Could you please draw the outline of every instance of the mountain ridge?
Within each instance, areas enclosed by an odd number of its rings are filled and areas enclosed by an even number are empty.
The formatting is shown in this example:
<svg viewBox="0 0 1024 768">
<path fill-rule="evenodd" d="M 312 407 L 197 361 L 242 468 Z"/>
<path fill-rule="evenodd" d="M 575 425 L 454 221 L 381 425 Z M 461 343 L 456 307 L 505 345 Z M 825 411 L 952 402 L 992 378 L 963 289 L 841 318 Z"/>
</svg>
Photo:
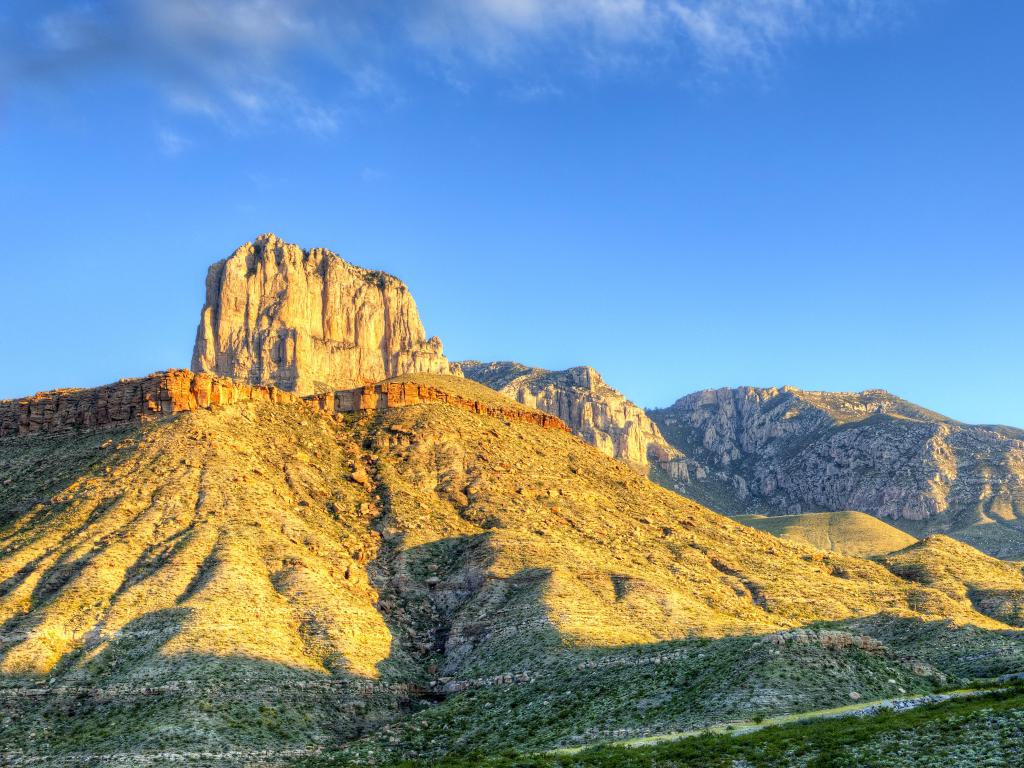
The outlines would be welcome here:
<svg viewBox="0 0 1024 768">
<path fill-rule="evenodd" d="M 751 512 L 782 513 L 855 509 L 895 522 L 913 535 L 947 532 L 997 554 L 1012 556 L 1024 551 L 1024 444 L 1012 429 L 963 424 L 877 389 L 862 393 L 807 392 L 793 388 L 723 388 L 689 394 L 667 408 L 648 411 L 668 441 L 705 467 L 717 483 L 722 503 Z M 701 493 L 679 482 L 682 492 Z"/>
<path fill-rule="evenodd" d="M 520 402 L 558 416 L 578 435 L 607 455 L 647 472 L 652 463 L 681 459 L 680 453 L 666 442 L 659 430 L 642 409 L 606 383 L 598 372 L 590 366 L 578 366 L 560 371 L 531 367 L 510 361 L 486 362 L 468 360 L 458 363 L 463 375 L 505 394 Z"/>
</svg>

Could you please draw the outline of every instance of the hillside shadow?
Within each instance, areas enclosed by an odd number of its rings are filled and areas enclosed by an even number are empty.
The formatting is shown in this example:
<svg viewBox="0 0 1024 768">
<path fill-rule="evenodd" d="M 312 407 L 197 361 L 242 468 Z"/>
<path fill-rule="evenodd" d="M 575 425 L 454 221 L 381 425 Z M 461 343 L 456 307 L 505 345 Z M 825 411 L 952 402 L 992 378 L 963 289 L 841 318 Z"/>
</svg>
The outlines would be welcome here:
<svg viewBox="0 0 1024 768">
<path fill-rule="evenodd" d="M 35 754 L 228 751 L 233 750 L 304 750 L 326 743 L 342 743 L 356 739 L 397 715 L 404 692 L 351 673 L 329 675 L 247 656 L 188 653 L 165 655 L 160 652 L 190 617 L 190 609 L 176 608 L 150 613 L 129 623 L 113 638 L 88 637 L 79 650 L 69 655 L 45 678 L 0 681 L 0 698 L 4 706 L 4 717 L 0 723 L 0 753 L 22 750 Z"/>
<path fill-rule="evenodd" d="M 810 624 L 807 628 L 871 635 L 893 649 L 890 655 L 795 641 L 780 645 L 765 639 L 769 633 L 604 646 L 581 644 L 559 632 L 544 598 L 553 573 L 547 568 L 524 569 L 502 579 L 488 572 L 496 557 L 490 532 L 446 538 L 389 553 L 392 562 L 375 564 L 394 578 L 394 589 L 380 592 L 378 608 L 392 634 L 391 653 L 377 665 L 379 679 L 344 670 L 331 674 L 243 655 L 164 651 L 194 615 L 183 605 L 139 616 L 113 637 L 89 634 L 46 675 L 0 678 L 0 696 L 8 717 L 0 726 L 0 749 L 42 755 L 144 751 L 177 753 L 269 750 L 298 758 L 319 746 L 382 745 L 393 737 L 416 748 L 425 738 L 451 738 L 450 749 L 465 753 L 484 745 L 546 746 L 652 734 L 706 723 L 848 703 L 850 689 L 867 699 L 936 689 L 938 679 L 913 671 L 915 660 L 966 675 L 999 674 L 1024 670 L 1024 632 L 990 631 L 882 614 L 847 621 Z M 421 722 L 414 730 L 381 731 L 387 723 L 408 723 Z"/>
</svg>

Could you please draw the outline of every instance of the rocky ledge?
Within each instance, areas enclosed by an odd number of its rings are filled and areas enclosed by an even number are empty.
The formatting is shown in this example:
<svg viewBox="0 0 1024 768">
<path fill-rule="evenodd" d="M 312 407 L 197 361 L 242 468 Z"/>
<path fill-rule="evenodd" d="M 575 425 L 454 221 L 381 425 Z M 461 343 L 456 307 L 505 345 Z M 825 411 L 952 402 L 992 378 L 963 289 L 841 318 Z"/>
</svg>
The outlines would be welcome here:
<svg viewBox="0 0 1024 768">
<path fill-rule="evenodd" d="M 461 396 L 436 387 L 410 382 L 385 382 L 303 398 L 278 388 L 246 384 L 227 378 L 173 369 L 141 378 L 129 379 L 91 389 L 61 389 L 38 393 L 30 397 L 0 401 L 0 437 L 60 432 L 140 423 L 176 413 L 248 401 L 282 403 L 301 403 L 330 415 L 433 403 L 450 405 L 482 415 L 569 432 L 567 425 L 556 417 L 514 405 L 497 406 Z"/>
<path fill-rule="evenodd" d="M 0 437 L 122 425 L 147 421 L 164 415 L 244 401 L 295 402 L 301 400 L 295 394 L 271 387 L 255 386 L 220 377 L 173 369 L 141 378 L 123 379 L 115 383 L 90 389 L 61 389 L 38 393 L 29 397 L 0 402 Z"/>
<path fill-rule="evenodd" d="M 514 362 L 494 362 L 486 363 L 470 360 L 459 364 L 465 377 L 486 385 L 529 407 L 539 409 L 563 420 L 574 433 L 606 454 L 646 473 L 653 462 L 662 465 L 673 463 L 686 467 L 686 457 L 666 442 L 657 426 L 642 409 L 606 383 L 597 371 L 587 365 L 560 371 L 553 371 L 525 366 Z"/>
<path fill-rule="evenodd" d="M 436 387 L 410 382 L 385 382 L 313 396 L 307 400 L 328 413 L 342 413 L 379 410 L 428 403 L 438 403 L 450 405 L 479 414 L 511 421 L 533 424 L 543 428 L 570 431 L 567 425 L 560 419 L 549 414 L 517 407 L 512 402 L 507 406 L 495 406 L 448 392 Z"/>
</svg>

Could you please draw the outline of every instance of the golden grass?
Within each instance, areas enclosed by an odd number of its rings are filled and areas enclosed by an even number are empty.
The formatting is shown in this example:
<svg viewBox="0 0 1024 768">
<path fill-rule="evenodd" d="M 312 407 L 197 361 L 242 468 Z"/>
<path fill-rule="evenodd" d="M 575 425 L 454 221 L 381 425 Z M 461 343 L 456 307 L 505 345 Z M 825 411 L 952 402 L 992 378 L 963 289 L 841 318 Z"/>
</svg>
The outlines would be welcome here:
<svg viewBox="0 0 1024 768">
<path fill-rule="evenodd" d="M 858 511 L 843 511 L 771 516 L 759 515 L 742 515 L 734 517 L 737 521 L 788 540 L 803 543 L 820 549 L 861 557 L 872 557 L 888 554 L 914 544 L 918 539 L 873 516 Z"/>
</svg>

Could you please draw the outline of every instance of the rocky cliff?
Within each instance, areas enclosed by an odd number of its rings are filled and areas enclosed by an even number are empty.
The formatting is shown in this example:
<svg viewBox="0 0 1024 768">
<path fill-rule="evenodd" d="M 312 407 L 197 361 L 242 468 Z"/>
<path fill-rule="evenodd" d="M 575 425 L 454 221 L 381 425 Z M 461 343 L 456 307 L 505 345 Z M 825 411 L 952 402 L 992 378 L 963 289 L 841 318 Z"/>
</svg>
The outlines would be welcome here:
<svg viewBox="0 0 1024 768">
<path fill-rule="evenodd" d="M 236 250 L 230 257 L 211 266 L 206 279 L 206 298 L 198 329 L 192 363 L 193 370 L 227 376 L 252 384 L 273 386 L 302 394 L 352 387 L 411 372 L 452 373 L 438 337 L 427 338 L 410 291 L 401 281 L 387 274 L 350 265 L 329 250 L 317 248 L 307 251 L 267 233 Z"/>
<path fill-rule="evenodd" d="M 227 378 L 172 369 L 140 378 L 123 379 L 115 383 L 88 389 L 63 389 L 41 392 L 29 397 L 0 401 L 0 438 L 48 433 L 64 433 L 145 423 L 164 416 L 244 402 L 297 403 L 330 416 L 359 411 L 379 411 L 422 404 L 450 405 L 483 416 L 569 432 L 568 427 L 558 418 L 543 412 L 521 406 L 478 385 L 464 383 L 461 378 L 428 374 L 414 374 L 375 384 L 303 397 L 277 388 L 250 385 Z"/>
<path fill-rule="evenodd" d="M 948 531 L 986 550 L 1004 555 L 1024 553 L 1024 433 L 1005 427 L 964 425 L 879 390 L 856 393 L 807 392 L 791 388 L 744 388 L 703 391 L 686 396 L 668 408 L 648 412 L 671 444 L 708 468 L 709 474 L 731 493 L 733 507 L 750 512 L 790 513 L 855 509 L 895 521 L 912 532 Z M 693 492 L 685 478 L 676 484 L 683 493 Z M 717 507 L 729 507 L 729 502 L 718 499 Z"/>
<path fill-rule="evenodd" d="M 556 416 L 566 423 L 573 432 L 605 453 L 646 472 L 653 462 L 666 463 L 674 461 L 681 466 L 686 467 L 685 457 L 665 441 L 656 425 L 645 412 L 612 387 L 608 386 L 593 368 L 582 366 L 560 371 L 531 368 L 515 362 L 492 362 L 466 361 L 459 364 L 465 376 L 506 394 L 521 403 Z"/>
<path fill-rule="evenodd" d="M 84 429 L 122 426 L 149 421 L 165 415 L 245 401 L 284 403 L 299 401 L 297 395 L 271 387 L 254 386 L 219 377 L 182 370 L 169 370 L 141 378 L 123 379 L 116 383 L 88 389 L 64 389 L 41 392 L 29 397 L 0 401 L 0 437 L 46 433 L 68 432 Z"/>
</svg>

